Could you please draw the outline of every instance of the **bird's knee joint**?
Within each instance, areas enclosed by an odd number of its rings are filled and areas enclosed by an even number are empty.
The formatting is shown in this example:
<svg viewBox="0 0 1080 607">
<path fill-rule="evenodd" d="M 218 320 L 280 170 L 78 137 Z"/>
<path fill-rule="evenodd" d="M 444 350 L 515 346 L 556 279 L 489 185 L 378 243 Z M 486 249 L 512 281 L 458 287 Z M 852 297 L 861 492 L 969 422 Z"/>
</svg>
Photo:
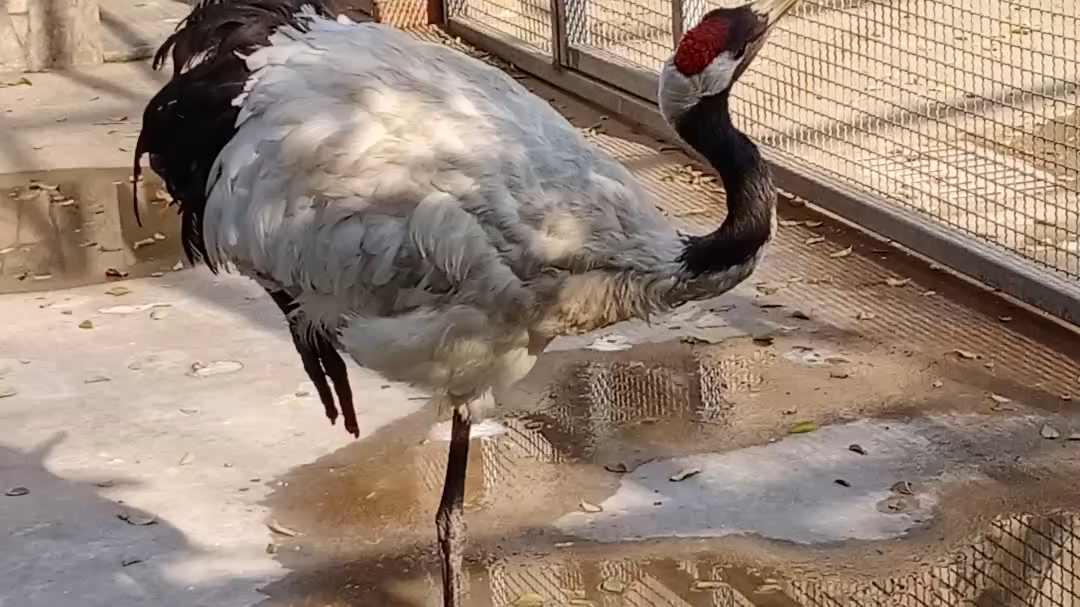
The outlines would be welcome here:
<svg viewBox="0 0 1080 607">
<path fill-rule="evenodd" d="M 454 514 L 446 512 L 439 512 L 436 516 L 436 524 L 438 535 L 440 540 L 450 540 L 459 539 L 464 536 L 464 521 L 460 514 Z"/>
</svg>

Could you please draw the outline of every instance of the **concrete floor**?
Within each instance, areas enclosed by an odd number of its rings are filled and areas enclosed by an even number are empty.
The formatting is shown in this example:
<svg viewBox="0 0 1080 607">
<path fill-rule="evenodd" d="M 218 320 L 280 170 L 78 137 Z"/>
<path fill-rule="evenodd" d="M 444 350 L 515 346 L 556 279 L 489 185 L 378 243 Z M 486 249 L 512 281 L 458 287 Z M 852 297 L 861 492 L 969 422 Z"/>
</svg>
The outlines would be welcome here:
<svg viewBox="0 0 1080 607">
<path fill-rule="evenodd" d="M 0 400 L 0 493 L 22 485 L 31 492 L 23 497 L 0 497 L 0 536 L 7 538 L 0 553 L 0 606 L 14 607 L 78 605 L 109 607 L 144 605 L 250 605 L 260 598 L 254 589 L 284 573 L 265 548 L 272 539 L 261 502 L 273 488 L 272 481 L 289 470 L 342 447 L 351 437 L 328 424 L 299 365 L 279 313 L 256 286 L 238 278 L 210 279 L 201 270 L 124 283 L 132 292 L 121 297 L 105 294 L 106 286 L 0 297 L 0 317 L 8 319 L 0 342 L 0 393 L 16 392 Z M 422 406 L 413 393 L 358 371 L 352 383 L 363 406 L 360 416 L 364 436 Z M 237 361 L 243 369 L 208 377 L 192 377 L 192 364 Z M 156 517 L 153 525 L 131 525 L 117 517 L 128 513 Z M 92 329 L 78 328 L 85 319 L 93 321 Z"/>
<path fill-rule="evenodd" d="M 520 595 L 537 592 L 558 603 L 604 598 L 578 575 L 620 583 L 660 605 L 695 605 L 695 580 L 712 581 L 711 589 L 765 605 L 755 589 L 780 584 L 790 596 L 806 583 L 805 571 L 847 580 L 854 562 L 860 574 L 906 575 L 963 549 L 996 515 L 1048 510 L 1080 500 L 1074 478 L 1080 415 L 1028 386 L 1008 388 L 1009 406 L 986 396 L 993 378 L 925 351 L 908 351 L 817 321 L 792 325 L 755 286 L 748 285 L 718 300 L 689 306 L 653 325 L 626 322 L 600 334 L 557 341 L 508 407 L 478 429 L 468 493 L 471 537 L 470 581 L 476 606 L 508 604 Z M 325 605 L 438 605 L 431 516 L 438 494 L 446 431 L 422 395 L 353 369 L 363 435 L 357 442 L 326 422 L 297 361 L 277 309 L 248 281 L 199 269 L 76 289 L 0 296 L 0 317 L 12 319 L 0 344 L 0 490 L 30 493 L 0 497 L 0 534 L 9 539 L 0 555 L 0 607 L 190 605 Z M 668 571 L 689 558 L 704 569 L 684 579 Z M 806 435 L 788 433 L 806 420 L 820 426 Z M 668 478 L 686 470 L 695 473 L 676 485 Z M 1047 424 L 1061 434 L 1054 440 L 1040 435 Z M 911 483 L 912 495 L 895 492 L 900 481 Z"/>
</svg>

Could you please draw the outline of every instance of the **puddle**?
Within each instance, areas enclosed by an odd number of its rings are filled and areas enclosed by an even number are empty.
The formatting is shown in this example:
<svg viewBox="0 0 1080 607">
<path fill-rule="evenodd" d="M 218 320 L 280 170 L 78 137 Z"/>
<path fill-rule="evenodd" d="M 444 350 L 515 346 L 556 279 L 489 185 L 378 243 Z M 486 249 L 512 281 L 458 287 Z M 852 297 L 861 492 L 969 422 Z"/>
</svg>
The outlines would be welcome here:
<svg viewBox="0 0 1080 607">
<path fill-rule="evenodd" d="M 1080 503 L 1080 490 L 1067 480 L 1080 467 L 1079 444 L 1042 439 L 1039 428 L 1049 420 L 1063 431 L 1080 422 L 1035 411 L 992 414 L 968 386 L 931 388 L 918 359 L 857 351 L 842 344 L 782 339 L 765 348 L 744 337 L 715 347 L 651 346 L 628 351 L 559 353 L 545 358 L 538 406 L 529 411 L 509 410 L 474 431 L 466 490 L 471 606 L 508 605 L 534 592 L 552 606 L 895 605 L 898 596 L 921 584 L 941 596 L 952 590 L 932 585 L 936 575 L 956 586 L 968 575 L 984 591 L 997 580 L 977 573 L 1005 557 L 1007 524 L 991 523 L 995 515 L 1037 505 Z M 445 425 L 430 407 L 283 478 L 270 501 L 274 518 L 303 535 L 281 541 L 275 557 L 294 573 L 266 588 L 269 606 L 299 605 L 416 607 L 441 604 L 433 521 L 446 463 Z M 838 356 L 861 369 L 860 381 L 834 380 L 825 361 Z M 981 546 L 974 538 L 990 529 L 1004 549 Z M 791 434 L 791 427 L 810 418 L 819 425 L 812 433 Z M 600 506 L 601 512 L 585 512 L 582 502 Z M 849 594 L 871 602 L 847 601 Z"/>
<path fill-rule="evenodd" d="M 0 175 L 0 292 L 19 292 L 58 289 L 103 282 L 110 278 L 135 277 L 170 271 L 183 256 L 179 236 L 179 223 L 175 208 L 169 208 L 161 181 L 151 174 L 140 184 L 141 226 L 135 220 L 132 204 L 131 169 L 86 169 Z"/>
<path fill-rule="evenodd" d="M 554 550 L 550 556 L 509 556 L 485 563 L 471 562 L 467 566 L 468 607 L 499 607 L 523 604 L 526 597 L 537 597 L 549 606 L 706 607 L 891 607 L 966 606 L 995 607 L 1024 606 L 1073 606 L 1080 598 L 1080 580 L 1075 569 L 1080 541 L 1080 516 L 1064 514 L 1042 516 L 1022 515 L 1003 516 L 986 524 L 979 535 L 939 563 L 927 564 L 919 572 L 873 580 L 838 581 L 803 575 L 790 569 L 733 566 L 721 558 L 692 553 L 678 558 L 600 558 L 572 553 L 574 547 Z M 432 560 L 414 554 L 370 558 L 293 575 L 264 589 L 270 597 L 261 607 L 307 604 L 329 607 L 440 607 L 438 567 Z"/>
</svg>

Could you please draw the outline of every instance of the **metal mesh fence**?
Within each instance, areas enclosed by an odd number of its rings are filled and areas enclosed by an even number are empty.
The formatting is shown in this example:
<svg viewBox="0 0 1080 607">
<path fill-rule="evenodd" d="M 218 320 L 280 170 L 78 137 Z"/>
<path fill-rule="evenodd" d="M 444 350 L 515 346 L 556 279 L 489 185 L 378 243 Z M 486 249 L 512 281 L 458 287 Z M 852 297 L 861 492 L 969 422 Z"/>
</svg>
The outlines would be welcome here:
<svg viewBox="0 0 1080 607">
<path fill-rule="evenodd" d="M 598 55 L 608 60 L 657 70 L 673 50 L 673 6 L 671 0 L 567 0 L 566 15 L 569 43 L 571 47 Z"/>
<path fill-rule="evenodd" d="M 961 3 L 942 0 L 806 0 L 784 20 L 736 91 L 738 120 L 756 139 L 790 161 L 817 174 L 876 195 L 894 205 L 1011 252 L 1065 277 L 1080 278 L 1080 61 L 1080 12 L 1072 0 L 977 0 Z M 710 0 L 564 0 L 568 47 L 610 62 L 656 71 L 672 52 L 676 35 L 720 3 Z M 516 36 L 535 47 L 550 51 L 551 12 L 548 0 L 457 0 L 460 13 Z M 720 0 L 727 6 L 743 0 Z"/>
<path fill-rule="evenodd" d="M 1042 0 L 977 0 L 966 4 L 933 0 L 873 1 L 838 8 L 808 4 L 771 39 L 773 43 L 737 91 L 743 124 L 761 141 L 824 174 L 872 192 L 900 206 L 931 217 L 951 227 L 1073 277 L 1080 277 L 1080 143 L 1080 112 L 1077 103 L 1078 16 L 1075 7 Z"/>
<path fill-rule="evenodd" d="M 453 18 L 465 18 L 521 41 L 536 50 L 548 54 L 552 54 L 552 23 L 551 6 L 549 0 L 447 0 L 447 15 Z"/>
</svg>

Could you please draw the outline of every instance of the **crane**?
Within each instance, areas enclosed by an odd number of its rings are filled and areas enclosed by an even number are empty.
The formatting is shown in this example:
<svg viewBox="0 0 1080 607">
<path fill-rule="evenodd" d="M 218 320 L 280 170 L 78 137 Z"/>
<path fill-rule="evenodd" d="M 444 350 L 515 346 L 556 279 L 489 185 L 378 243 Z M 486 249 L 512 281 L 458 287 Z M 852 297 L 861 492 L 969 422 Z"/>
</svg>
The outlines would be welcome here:
<svg viewBox="0 0 1080 607">
<path fill-rule="evenodd" d="M 532 369 L 537 356 L 555 336 L 592 331 L 628 319 L 643 318 L 731 290 L 753 273 L 776 229 L 776 187 L 757 147 L 732 122 L 730 90 L 764 44 L 769 30 L 798 0 L 758 0 L 740 7 L 714 9 L 685 34 L 659 75 L 659 106 L 666 123 L 717 170 L 726 191 L 727 215 L 719 227 L 705 235 L 689 235 L 671 228 L 627 169 L 586 139 L 555 110 L 502 71 L 444 45 L 422 41 L 389 26 L 333 19 L 320 0 L 201 0 L 156 53 L 155 68 L 172 59 L 173 76 L 146 106 L 135 156 L 136 178 L 145 154 L 179 207 L 185 251 L 213 271 L 234 270 L 262 284 L 287 317 L 294 343 L 332 421 L 336 416 L 332 381 L 350 432 L 358 431 L 341 350 L 361 366 L 394 380 L 429 390 L 453 419 L 446 477 L 436 517 L 446 607 L 460 607 L 464 594 L 464 485 L 471 425 Z"/>
</svg>

